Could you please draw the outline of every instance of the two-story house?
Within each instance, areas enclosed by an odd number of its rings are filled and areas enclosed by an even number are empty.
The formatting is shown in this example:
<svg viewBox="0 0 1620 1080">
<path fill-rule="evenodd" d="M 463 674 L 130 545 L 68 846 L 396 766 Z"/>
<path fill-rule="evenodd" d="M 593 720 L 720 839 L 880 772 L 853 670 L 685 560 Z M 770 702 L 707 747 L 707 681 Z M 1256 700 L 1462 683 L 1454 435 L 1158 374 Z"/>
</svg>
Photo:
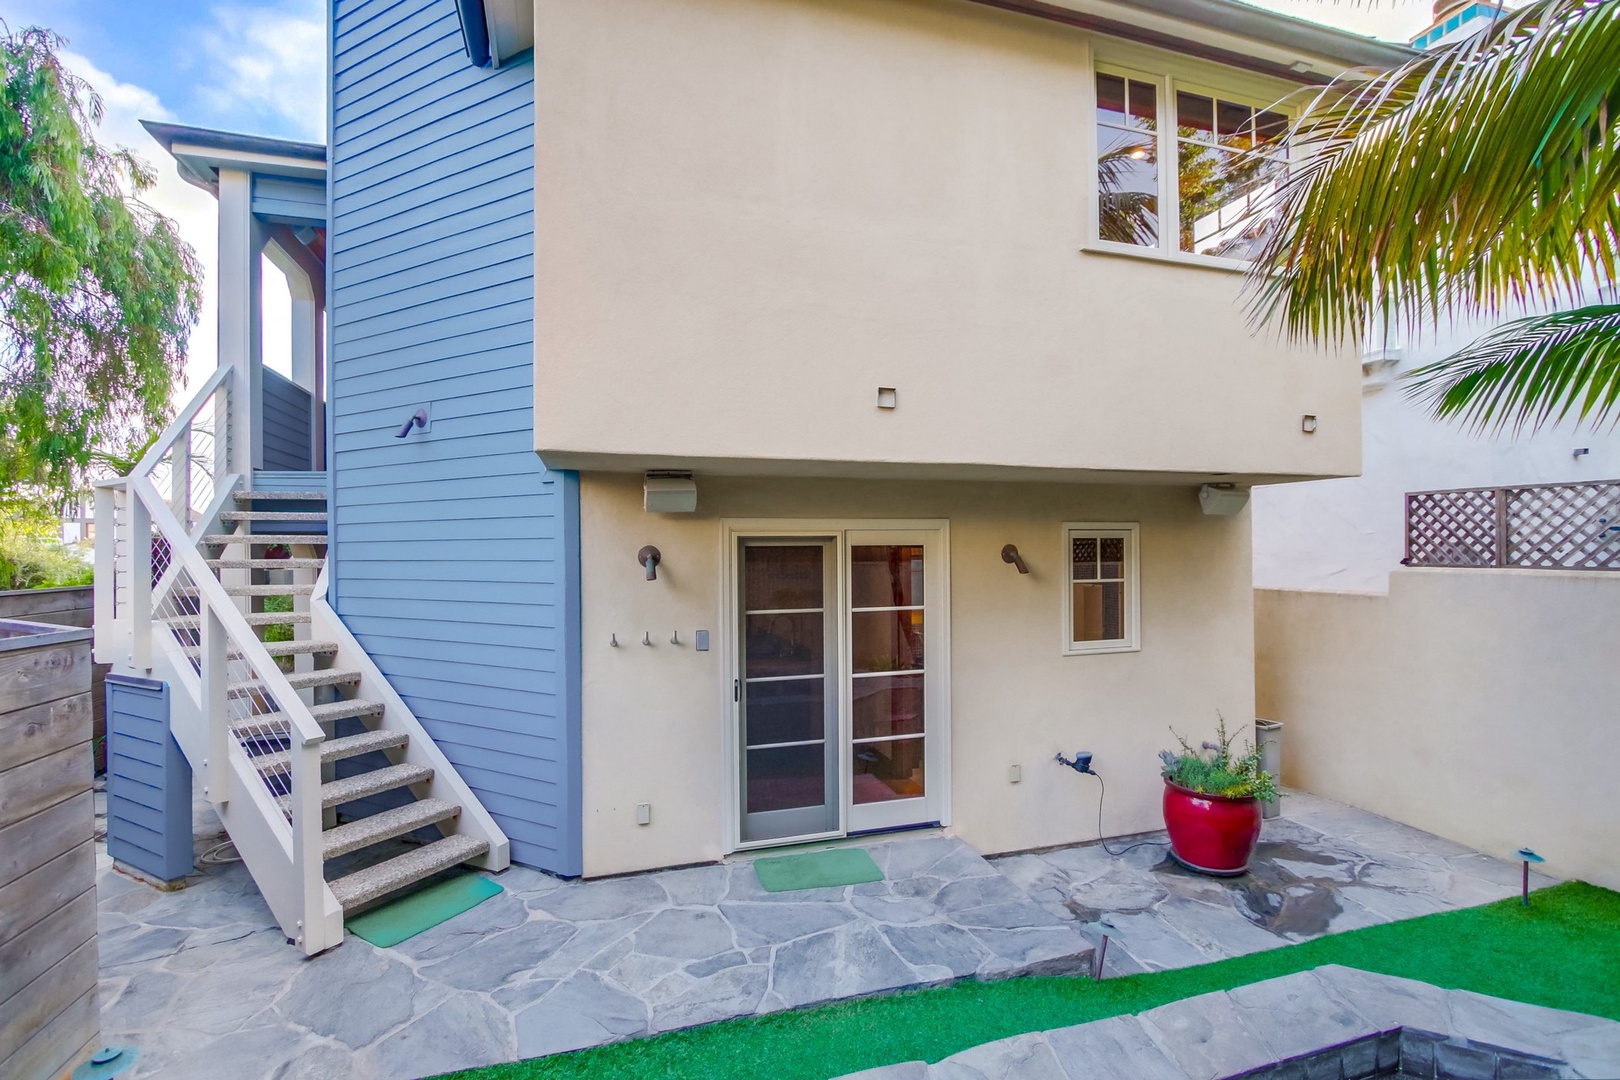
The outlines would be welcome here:
<svg viewBox="0 0 1620 1080">
<path fill-rule="evenodd" d="M 1053 763 L 1057 751 L 1089 750 L 1109 784 L 1101 829 L 1111 836 L 1159 827 L 1158 749 L 1253 714 L 1250 486 L 1356 473 L 1360 448 L 1358 355 L 1297 349 L 1250 325 L 1241 302 L 1243 261 L 1288 162 L 1289 96 L 1359 66 L 1392 66 L 1406 50 L 1222 0 L 533 0 L 334 0 L 329 145 L 307 147 L 178 128 L 155 129 L 189 176 L 220 194 L 222 281 L 222 371 L 139 475 L 103 491 L 103 509 L 137 537 L 149 518 L 176 550 L 180 570 L 134 566 L 99 643 L 105 657 L 184 685 L 172 695 L 176 736 L 205 777 L 231 771 L 223 816 L 260 881 L 289 874 L 304 893 L 279 901 L 284 926 L 301 910 L 309 952 L 329 944 L 338 913 L 463 859 L 595 876 L 716 860 L 741 849 L 937 823 L 988 854 L 1095 839 L 1099 794 Z M 319 265 L 307 292 L 329 331 L 305 363 L 308 460 L 270 460 L 277 419 L 256 375 L 256 252 L 269 243 L 282 264 Z M 426 824 L 444 839 L 326 884 L 311 867 Z M 219 465 L 207 499 L 179 493 L 203 432 Z M 244 640 L 299 616 L 287 643 Z M 294 597 L 290 616 L 260 610 L 277 589 Z"/>
</svg>

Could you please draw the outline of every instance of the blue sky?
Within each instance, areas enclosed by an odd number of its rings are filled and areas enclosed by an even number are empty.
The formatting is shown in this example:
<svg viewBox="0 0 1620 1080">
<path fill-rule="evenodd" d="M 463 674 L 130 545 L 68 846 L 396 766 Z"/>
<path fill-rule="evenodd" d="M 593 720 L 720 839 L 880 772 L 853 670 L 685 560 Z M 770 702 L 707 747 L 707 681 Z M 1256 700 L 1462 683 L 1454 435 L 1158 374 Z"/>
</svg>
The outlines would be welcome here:
<svg viewBox="0 0 1620 1080">
<path fill-rule="evenodd" d="M 107 115 L 99 137 L 105 142 L 131 147 L 157 167 L 159 185 L 145 197 L 155 208 L 174 219 L 201 259 L 206 277 L 203 319 L 192 336 L 188 371 L 194 383 L 214 369 L 216 356 L 212 282 L 216 246 L 214 204 L 211 196 L 180 181 L 167 155 L 145 133 L 138 120 L 153 119 L 294 139 L 325 141 L 325 0 L 0 0 L 0 16 L 13 28 L 41 24 L 68 38 L 65 59 L 103 98 Z M 1285 13 L 1392 39 L 1407 39 L 1430 24 L 1430 4 L 1423 0 L 1251 0 Z M 284 282 L 271 270 L 265 277 L 265 362 L 285 370 L 287 297 Z"/>
</svg>

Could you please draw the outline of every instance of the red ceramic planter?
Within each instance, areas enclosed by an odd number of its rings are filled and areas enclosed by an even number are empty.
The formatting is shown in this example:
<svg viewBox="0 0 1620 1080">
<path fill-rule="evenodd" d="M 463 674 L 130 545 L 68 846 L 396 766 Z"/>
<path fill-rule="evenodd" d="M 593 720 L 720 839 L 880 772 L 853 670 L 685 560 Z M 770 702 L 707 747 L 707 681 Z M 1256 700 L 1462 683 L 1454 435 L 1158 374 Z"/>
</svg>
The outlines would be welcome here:
<svg viewBox="0 0 1620 1080">
<path fill-rule="evenodd" d="M 1260 834 L 1262 814 L 1261 802 L 1255 797 L 1232 798 L 1195 792 L 1165 779 L 1163 809 L 1173 856 L 1189 869 L 1218 876 L 1234 876 L 1245 872 Z"/>
</svg>

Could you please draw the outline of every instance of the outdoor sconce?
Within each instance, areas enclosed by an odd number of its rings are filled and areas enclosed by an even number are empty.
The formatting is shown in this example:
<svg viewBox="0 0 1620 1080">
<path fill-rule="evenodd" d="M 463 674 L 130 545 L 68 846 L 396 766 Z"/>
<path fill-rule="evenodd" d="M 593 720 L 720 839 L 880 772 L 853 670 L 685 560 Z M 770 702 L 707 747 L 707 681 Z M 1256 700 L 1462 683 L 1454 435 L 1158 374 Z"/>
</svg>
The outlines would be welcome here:
<svg viewBox="0 0 1620 1080">
<path fill-rule="evenodd" d="M 1027 575 L 1029 570 L 1014 544 L 1006 544 L 1001 551 L 1001 560 L 1015 566 L 1019 574 Z"/>
<path fill-rule="evenodd" d="M 407 437 L 413 428 L 427 429 L 429 418 L 426 408 L 419 408 L 402 426 L 395 437 L 401 439 Z"/>
<path fill-rule="evenodd" d="M 638 563 L 646 569 L 646 581 L 656 581 L 656 571 L 661 558 L 661 553 L 657 547 L 649 545 L 641 548 L 637 556 Z"/>
</svg>

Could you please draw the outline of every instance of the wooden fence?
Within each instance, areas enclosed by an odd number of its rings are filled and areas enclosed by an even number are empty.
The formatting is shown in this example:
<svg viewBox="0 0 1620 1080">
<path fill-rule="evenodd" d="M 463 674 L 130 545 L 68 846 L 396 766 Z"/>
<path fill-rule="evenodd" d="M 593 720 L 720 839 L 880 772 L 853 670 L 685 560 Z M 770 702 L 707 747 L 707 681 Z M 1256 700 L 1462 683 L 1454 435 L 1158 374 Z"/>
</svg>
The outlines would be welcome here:
<svg viewBox="0 0 1620 1080">
<path fill-rule="evenodd" d="M 1620 570 L 1620 479 L 1565 484 L 1463 489 L 1407 493 L 1406 498 L 1406 549 L 1403 565 L 1422 567 L 1501 567 L 1579 570 Z"/>
<path fill-rule="evenodd" d="M 94 615 L 93 585 L 9 591 L 0 592 L 0 619 L 19 619 L 62 626 L 92 628 Z M 110 665 L 94 664 L 91 687 L 92 733 L 96 773 L 105 772 L 106 730 L 104 681 Z"/>
</svg>

